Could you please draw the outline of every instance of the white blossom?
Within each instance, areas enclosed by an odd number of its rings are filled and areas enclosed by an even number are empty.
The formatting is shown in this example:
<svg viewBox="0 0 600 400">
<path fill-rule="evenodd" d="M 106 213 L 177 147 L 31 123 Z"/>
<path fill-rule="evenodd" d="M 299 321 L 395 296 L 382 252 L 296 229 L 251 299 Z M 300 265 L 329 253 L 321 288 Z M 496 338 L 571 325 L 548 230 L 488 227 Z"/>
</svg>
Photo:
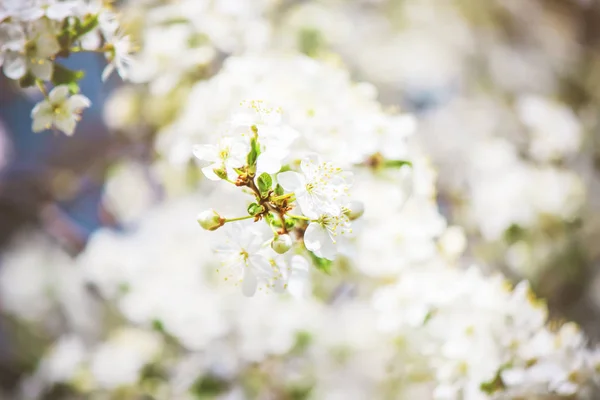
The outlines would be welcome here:
<svg viewBox="0 0 600 400">
<path fill-rule="evenodd" d="M 337 244 L 343 235 L 352 233 L 348 217 L 343 213 L 338 215 L 326 214 L 322 214 L 313 222 L 309 224 L 304 234 L 304 241 L 306 248 L 313 252 L 319 257 L 325 258 L 330 260 L 334 259 L 338 252 Z"/>
<path fill-rule="evenodd" d="M 317 157 L 303 159 L 300 165 L 301 173 L 290 171 L 283 172 L 277 175 L 278 182 L 284 189 L 290 192 L 294 192 L 300 208 L 305 215 L 311 217 L 315 217 L 323 213 L 328 213 L 332 215 L 336 215 L 341 213 L 342 207 L 347 201 L 349 188 L 352 182 L 352 173 L 344 171 L 330 162 L 323 162 Z"/>
<path fill-rule="evenodd" d="M 27 30 L 27 36 L 26 43 L 13 29 L 14 35 L 11 41 L 4 46 L 9 50 L 5 52 L 3 70 L 5 75 L 12 79 L 19 79 L 26 75 L 28 71 L 38 78 L 47 81 L 51 79 L 53 71 L 53 64 L 51 59 L 60 49 L 55 33 L 50 23 L 44 20 L 36 20 L 30 24 Z"/>
<path fill-rule="evenodd" d="M 70 95 L 68 86 L 61 85 L 52 89 L 48 95 L 48 98 L 37 104 L 33 109 L 31 113 L 33 120 L 32 128 L 34 132 L 39 132 L 54 126 L 61 131 L 70 136 L 74 133 L 77 122 L 83 109 L 89 107 L 91 104 L 88 98 L 80 94 Z"/>
<path fill-rule="evenodd" d="M 130 328 L 114 332 L 111 338 L 96 348 L 91 356 L 90 369 L 96 384 L 99 388 L 114 389 L 122 386 L 135 384 L 139 378 L 142 368 L 158 355 L 161 348 L 161 340 L 158 335 L 147 331 Z"/>
<path fill-rule="evenodd" d="M 17 17 L 25 21 L 32 21 L 41 19 L 43 17 L 62 22 L 63 19 L 73 15 L 75 10 L 80 1 L 39 0 L 31 1 L 23 0 L 22 7 L 18 10 Z"/>
<path fill-rule="evenodd" d="M 270 263 L 264 254 L 263 245 L 265 241 L 261 233 L 252 227 L 242 223 L 231 223 L 226 226 L 225 231 L 227 237 L 225 243 L 219 245 L 215 247 L 215 251 L 221 262 L 220 272 L 224 275 L 226 280 L 229 279 L 240 282 L 242 286 L 242 292 L 247 296 L 253 296 L 257 289 L 259 283 L 268 283 L 278 272 L 278 268 Z"/>
<path fill-rule="evenodd" d="M 129 70 L 133 62 L 132 51 L 132 45 L 130 37 L 119 32 L 115 32 L 110 34 L 105 34 L 105 40 L 106 42 L 104 46 L 106 49 L 105 54 L 109 63 L 102 72 L 102 81 L 106 80 L 110 75 L 115 70 L 123 80 L 127 80 L 129 77 Z"/>
<path fill-rule="evenodd" d="M 199 160 L 212 163 L 201 170 L 207 178 L 217 181 L 223 178 L 216 174 L 215 170 L 220 171 L 224 176 L 231 177 L 236 175 L 234 169 L 242 167 L 246 164 L 246 157 L 248 153 L 248 147 L 244 141 L 240 138 L 228 137 L 223 137 L 219 140 L 217 145 L 196 145 L 193 150 L 194 154 Z"/>
</svg>

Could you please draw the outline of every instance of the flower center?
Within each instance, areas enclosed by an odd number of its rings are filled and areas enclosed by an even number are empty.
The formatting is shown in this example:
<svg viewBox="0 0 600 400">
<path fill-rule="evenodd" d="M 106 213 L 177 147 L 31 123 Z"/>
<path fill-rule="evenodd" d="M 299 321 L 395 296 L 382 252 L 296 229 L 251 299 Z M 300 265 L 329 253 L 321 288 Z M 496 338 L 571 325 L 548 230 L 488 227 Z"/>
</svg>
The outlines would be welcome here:
<svg viewBox="0 0 600 400">
<path fill-rule="evenodd" d="M 53 105 L 52 110 L 53 114 L 57 117 L 61 116 L 66 114 L 66 111 L 62 104 L 57 104 L 59 105 Z"/>
<path fill-rule="evenodd" d="M 221 149 L 219 153 L 219 157 L 223 160 L 225 160 L 229 157 L 230 151 L 231 150 L 227 147 L 222 149 Z"/>
</svg>

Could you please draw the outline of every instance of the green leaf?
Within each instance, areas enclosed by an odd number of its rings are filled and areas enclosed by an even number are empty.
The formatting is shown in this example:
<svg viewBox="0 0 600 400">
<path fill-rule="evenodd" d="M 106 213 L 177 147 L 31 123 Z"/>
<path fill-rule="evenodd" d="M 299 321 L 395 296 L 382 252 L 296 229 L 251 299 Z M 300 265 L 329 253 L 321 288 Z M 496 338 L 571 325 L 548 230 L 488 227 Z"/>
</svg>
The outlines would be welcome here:
<svg viewBox="0 0 600 400">
<path fill-rule="evenodd" d="M 507 243 L 512 244 L 517 242 L 526 238 L 526 232 L 520 225 L 516 224 L 512 224 L 505 230 L 504 235 L 504 239 Z"/>
<path fill-rule="evenodd" d="M 251 138 L 251 149 L 247 157 L 247 164 L 250 166 L 254 166 L 256 163 L 257 159 L 260 154 L 260 147 L 256 137 Z"/>
<path fill-rule="evenodd" d="M 67 85 L 67 86 L 71 94 L 75 94 L 79 93 L 80 89 L 77 83 L 76 82 L 72 82 L 68 84 Z"/>
<path fill-rule="evenodd" d="M 79 80 L 84 77 L 84 71 L 78 70 L 77 71 L 71 70 L 57 63 L 54 64 L 54 69 L 52 77 L 52 82 L 56 85 L 61 85 L 65 84 L 67 85 L 75 83 Z"/>
<path fill-rule="evenodd" d="M 278 183 L 275 187 L 274 191 L 277 196 L 280 196 L 284 194 L 284 190 L 282 186 L 279 184 Z"/>
<path fill-rule="evenodd" d="M 282 226 L 281 220 L 272 216 L 271 220 L 269 222 L 272 226 L 277 228 L 281 228 Z"/>
<path fill-rule="evenodd" d="M 272 180 L 271 176 L 267 173 L 262 173 L 257 179 L 257 183 L 259 190 L 261 194 L 266 193 L 271 189 L 272 185 Z"/>
<path fill-rule="evenodd" d="M 35 83 L 35 77 L 29 72 L 19 80 L 19 84 L 21 88 L 25 88 L 33 86 Z"/>
<path fill-rule="evenodd" d="M 222 393 L 226 391 L 228 386 L 227 383 L 218 377 L 211 375 L 206 375 L 201 377 L 191 386 L 190 391 L 197 399 L 213 399 Z"/>
<path fill-rule="evenodd" d="M 297 221 L 295 219 L 291 218 L 285 218 L 285 222 L 286 228 L 287 230 L 291 230 L 295 226 Z"/>
<path fill-rule="evenodd" d="M 152 328 L 156 331 L 162 333 L 166 332 L 165 331 L 164 325 L 162 321 L 158 319 L 154 319 L 153 321 L 152 319 Z"/>
<path fill-rule="evenodd" d="M 319 30 L 312 28 L 307 28 L 300 31 L 298 39 L 298 43 L 300 51 L 310 57 L 314 57 L 318 55 L 320 49 L 324 48 L 325 42 L 323 36 Z"/>
<path fill-rule="evenodd" d="M 386 167 L 395 168 L 400 168 L 406 165 L 407 166 L 412 167 L 412 163 L 410 161 L 404 160 L 387 160 L 382 164 Z"/>
<path fill-rule="evenodd" d="M 90 32 L 98 26 L 98 15 L 91 15 L 87 16 L 83 22 L 79 23 L 80 22 L 76 19 L 77 23 L 74 28 L 74 35 L 73 39 L 79 38 Z"/>
<path fill-rule="evenodd" d="M 436 310 L 434 309 L 430 309 L 425 316 L 423 321 L 423 325 L 427 324 L 434 316 L 436 312 Z"/>
<path fill-rule="evenodd" d="M 248 206 L 247 210 L 249 214 L 253 216 L 262 211 L 263 211 L 263 207 L 262 207 L 256 203 L 252 203 Z"/>
<path fill-rule="evenodd" d="M 508 362 L 501 365 L 497 371 L 495 376 L 490 381 L 481 383 L 480 386 L 480 390 L 486 394 L 491 395 L 506 388 L 505 384 L 502 379 L 501 375 L 503 371 L 512 368 L 513 366 L 512 362 Z"/>
<path fill-rule="evenodd" d="M 128 283 L 124 282 L 121 282 L 118 286 L 117 290 L 118 290 L 119 293 L 124 295 L 125 294 L 129 293 L 131 291 L 131 287 Z"/>
<path fill-rule="evenodd" d="M 57 36 L 58 42 L 61 49 L 57 55 L 60 57 L 68 57 L 70 54 L 70 48 L 72 44 L 72 31 L 66 25 L 61 32 Z"/>
<path fill-rule="evenodd" d="M 501 377 L 502 368 L 496 375 L 493 379 L 488 382 L 485 382 L 481 383 L 480 388 L 481 391 L 489 395 L 491 395 L 498 391 L 500 391 L 505 388 L 505 385 Z"/>
<path fill-rule="evenodd" d="M 332 264 L 333 266 L 333 261 L 323 258 L 321 258 L 317 256 L 313 253 L 309 251 L 309 253 L 313 262 L 314 266 L 319 270 L 329 275 L 331 274 Z"/>
<path fill-rule="evenodd" d="M 313 388 L 310 386 L 293 385 L 286 389 L 287 395 L 286 397 L 292 400 L 305 400 L 310 398 Z"/>
<path fill-rule="evenodd" d="M 292 348 L 291 352 L 295 354 L 299 354 L 304 352 L 310 346 L 313 341 L 313 337 L 311 333 L 307 331 L 300 331 L 296 333 L 294 346 Z"/>
</svg>

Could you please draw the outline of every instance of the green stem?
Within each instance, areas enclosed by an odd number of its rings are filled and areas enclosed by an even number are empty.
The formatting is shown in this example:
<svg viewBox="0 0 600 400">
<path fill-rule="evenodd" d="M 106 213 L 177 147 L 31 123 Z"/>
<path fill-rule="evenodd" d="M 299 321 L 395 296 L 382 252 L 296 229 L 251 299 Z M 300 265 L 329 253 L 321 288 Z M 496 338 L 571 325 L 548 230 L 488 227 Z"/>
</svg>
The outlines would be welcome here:
<svg viewBox="0 0 600 400">
<path fill-rule="evenodd" d="M 278 201 L 284 199 L 289 198 L 295 195 L 294 194 L 293 192 L 291 193 L 289 193 L 278 196 L 271 197 L 271 201 Z"/>
<path fill-rule="evenodd" d="M 111 49 L 109 48 L 105 48 L 105 47 L 97 49 L 89 49 L 91 50 L 80 48 L 82 47 L 73 47 L 69 49 L 70 52 L 75 53 L 82 53 L 86 52 L 91 53 L 105 53 Z"/>
<path fill-rule="evenodd" d="M 230 222 L 232 222 L 244 220 L 252 218 L 254 218 L 255 217 L 251 215 L 247 215 L 249 216 L 245 216 L 236 218 L 227 218 L 225 219 L 225 223 Z"/>
<path fill-rule="evenodd" d="M 287 214 L 288 216 L 292 218 L 297 219 L 308 221 L 310 221 L 312 222 L 313 220 L 305 216 L 294 215 L 292 214 Z"/>
<path fill-rule="evenodd" d="M 48 98 L 48 94 L 44 85 L 43 81 L 39 79 L 36 79 L 35 81 L 37 86 L 42 94 L 43 94 L 45 98 Z"/>
</svg>

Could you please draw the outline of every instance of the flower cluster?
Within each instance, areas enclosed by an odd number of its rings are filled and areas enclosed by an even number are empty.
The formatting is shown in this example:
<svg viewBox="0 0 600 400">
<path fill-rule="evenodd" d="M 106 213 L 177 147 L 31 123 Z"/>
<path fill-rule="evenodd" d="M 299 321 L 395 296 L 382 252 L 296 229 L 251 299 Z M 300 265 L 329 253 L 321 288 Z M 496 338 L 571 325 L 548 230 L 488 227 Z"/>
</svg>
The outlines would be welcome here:
<svg viewBox="0 0 600 400">
<path fill-rule="evenodd" d="M 258 283 L 280 290 L 286 289 L 291 270 L 287 266 L 294 264 L 294 243 L 300 243 L 318 259 L 334 260 L 338 252 L 338 247 L 351 232 L 351 220 L 362 215 L 362 206 L 358 203 L 350 203 L 349 190 L 352 183 L 352 173 L 344 171 L 332 163 L 323 161 L 316 154 L 308 155 L 298 162 L 289 158 L 291 146 L 300 134 L 284 122 L 283 110 L 268 105 L 261 101 L 254 100 L 241 103 L 244 110 L 232 117 L 226 130 L 215 145 L 199 145 L 194 148 L 194 154 L 202 163 L 209 164 L 201 169 L 209 180 L 223 180 L 249 192 L 255 200 L 247 206 L 247 216 L 225 218 L 212 209 L 201 212 L 198 217 L 198 222 L 205 230 L 215 230 L 229 222 L 226 244 L 214 248 L 223 262 L 222 269 L 228 279 L 241 280 L 244 294 L 251 296 L 255 293 Z M 272 238 L 267 241 L 262 231 L 243 220 L 265 221 L 272 231 Z"/>
<path fill-rule="evenodd" d="M 68 58 L 72 53 L 87 52 L 98 52 L 104 54 L 108 63 L 102 75 L 105 80 L 115 68 L 122 78 L 126 79 L 131 61 L 131 44 L 129 38 L 120 31 L 116 17 L 103 2 L 88 3 L 82 0 L 9 0 L 0 4 L 0 64 L 5 76 L 18 82 L 22 88 L 37 86 L 45 98 L 33 108 L 31 115 L 33 122 L 32 131 L 37 132 L 54 127 L 68 135 L 72 135 L 81 112 L 90 105 L 89 99 L 79 94 L 78 80 L 83 77 L 84 72 L 69 69 L 57 61 L 57 58 Z M 56 87 L 48 93 L 46 88 L 49 83 Z"/>
</svg>

